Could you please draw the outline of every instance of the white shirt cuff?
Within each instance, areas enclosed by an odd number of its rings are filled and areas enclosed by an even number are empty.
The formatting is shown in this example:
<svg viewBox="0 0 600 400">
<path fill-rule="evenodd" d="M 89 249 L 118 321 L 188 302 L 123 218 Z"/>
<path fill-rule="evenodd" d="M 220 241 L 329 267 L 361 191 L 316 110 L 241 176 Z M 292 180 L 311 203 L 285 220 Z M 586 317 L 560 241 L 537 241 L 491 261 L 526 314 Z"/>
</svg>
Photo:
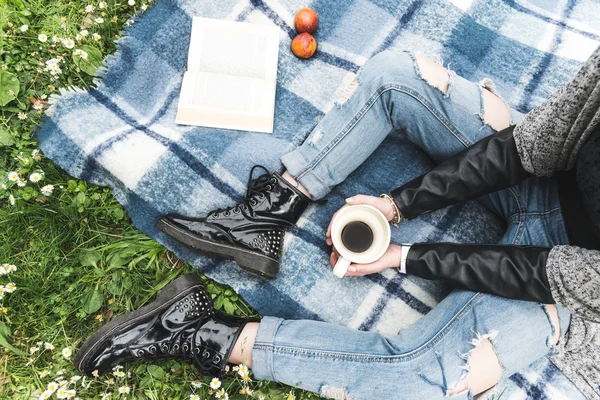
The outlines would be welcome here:
<svg viewBox="0 0 600 400">
<path fill-rule="evenodd" d="M 399 267 L 399 271 L 404 274 L 406 274 L 406 261 L 411 245 L 412 244 L 402 244 L 401 247 L 402 254 L 401 257 L 401 262 Z"/>
</svg>

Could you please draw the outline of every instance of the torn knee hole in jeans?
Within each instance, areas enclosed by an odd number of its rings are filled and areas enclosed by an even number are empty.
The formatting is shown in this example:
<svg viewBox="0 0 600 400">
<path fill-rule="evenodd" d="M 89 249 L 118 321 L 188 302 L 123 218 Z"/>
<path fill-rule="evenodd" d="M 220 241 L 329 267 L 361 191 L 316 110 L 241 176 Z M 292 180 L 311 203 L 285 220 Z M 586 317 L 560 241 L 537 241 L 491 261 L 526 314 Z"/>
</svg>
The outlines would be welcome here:
<svg viewBox="0 0 600 400">
<path fill-rule="evenodd" d="M 486 334 L 481 334 L 477 333 L 470 343 L 474 347 L 466 354 L 459 354 L 466 362 L 463 368 L 464 372 L 461 376 L 457 384 L 452 388 L 446 391 L 446 395 L 450 397 L 456 396 L 467 393 L 473 395 L 477 395 L 486 391 L 493 387 L 500 381 L 503 372 L 503 368 L 497 355 L 492 342 L 499 333 L 494 330 Z"/>
<path fill-rule="evenodd" d="M 556 353 L 561 354 L 563 346 L 560 340 L 560 322 L 558 314 L 558 310 L 554 304 L 541 304 L 542 307 L 545 313 L 548 318 L 551 330 L 550 334 L 547 339 L 547 344 L 549 348 L 553 349 Z"/>
<path fill-rule="evenodd" d="M 417 76 L 431 86 L 437 89 L 442 93 L 444 98 L 450 97 L 454 82 L 455 72 L 450 69 L 450 64 L 445 68 L 444 68 L 442 59 L 432 60 L 418 54 L 409 53 L 413 59 L 414 69 Z"/>
<path fill-rule="evenodd" d="M 493 130 L 498 131 L 508 127 L 513 123 L 509 107 L 506 102 L 497 89 L 493 81 L 489 78 L 485 78 L 478 83 L 480 91 L 480 112 L 477 114 L 482 122 L 482 129 L 489 125 Z"/>
<path fill-rule="evenodd" d="M 359 86 L 359 80 L 357 76 L 352 73 L 348 73 L 334 94 L 334 98 L 336 99 L 335 104 L 336 107 L 341 108 L 350 98 Z"/>
<path fill-rule="evenodd" d="M 320 393 L 321 396 L 326 398 L 338 400 L 351 400 L 351 397 L 348 396 L 346 389 L 327 385 L 323 385 L 321 388 Z"/>
</svg>

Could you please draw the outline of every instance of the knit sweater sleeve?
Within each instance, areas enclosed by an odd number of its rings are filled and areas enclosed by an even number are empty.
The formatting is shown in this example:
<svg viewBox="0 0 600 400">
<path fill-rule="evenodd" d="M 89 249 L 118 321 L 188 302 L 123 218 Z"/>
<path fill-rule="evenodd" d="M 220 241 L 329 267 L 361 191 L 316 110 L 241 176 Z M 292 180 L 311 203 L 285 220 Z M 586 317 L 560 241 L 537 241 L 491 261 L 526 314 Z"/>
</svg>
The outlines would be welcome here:
<svg viewBox="0 0 600 400">
<path fill-rule="evenodd" d="M 556 303 L 563 305 L 570 311 L 573 317 L 568 344 L 568 349 L 580 348 L 591 343 L 600 344 L 600 251 L 583 249 L 575 246 L 556 246 L 550 251 L 546 266 L 547 275 L 552 296 Z"/>
<path fill-rule="evenodd" d="M 600 47 L 598 47 L 574 77 L 567 83 L 550 96 L 547 100 L 527 114 L 523 120 L 516 126 L 513 134 L 524 169 L 530 173 L 539 176 L 549 176 L 559 171 L 572 169 L 582 146 L 588 137 L 600 123 Z"/>
</svg>

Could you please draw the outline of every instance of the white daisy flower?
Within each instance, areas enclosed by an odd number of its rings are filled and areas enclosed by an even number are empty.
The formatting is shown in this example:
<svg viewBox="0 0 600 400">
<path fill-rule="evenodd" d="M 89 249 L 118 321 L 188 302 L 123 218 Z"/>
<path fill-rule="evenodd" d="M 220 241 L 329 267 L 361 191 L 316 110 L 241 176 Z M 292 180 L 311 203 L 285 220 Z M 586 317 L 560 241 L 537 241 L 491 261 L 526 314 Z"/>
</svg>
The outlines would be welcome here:
<svg viewBox="0 0 600 400">
<path fill-rule="evenodd" d="M 8 264 L 3 264 L 1 265 L 0 266 L 0 275 L 4 275 L 8 273 L 7 267 L 8 269 Z"/>
<path fill-rule="evenodd" d="M 27 118 L 27 114 L 23 112 L 21 112 L 17 114 L 18 118 L 18 119 L 23 120 Z"/>
<path fill-rule="evenodd" d="M 15 204 L 15 199 L 13 195 L 11 195 L 13 194 L 9 195 L 9 202 L 11 206 L 14 206 Z"/>
<path fill-rule="evenodd" d="M 40 396 L 39 395 L 39 400 L 44 400 L 48 399 L 52 396 L 53 392 L 47 390 L 43 392 L 42 392 Z"/>
<path fill-rule="evenodd" d="M 190 394 L 190 395 L 189 399 L 192 400 L 200 400 L 200 397 L 199 396 L 194 394 Z"/>
<path fill-rule="evenodd" d="M 40 378 L 44 378 L 50 374 L 50 371 L 48 370 L 43 370 L 43 371 L 39 373 Z"/>
<path fill-rule="evenodd" d="M 221 381 L 217 378 L 216 377 L 212 379 L 209 386 L 210 386 L 211 389 L 216 390 L 221 386 Z"/>
<path fill-rule="evenodd" d="M 41 193 L 46 196 L 50 196 L 53 192 L 54 188 L 54 186 L 50 184 L 44 186 L 40 189 Z"/>
<path fill-rule="evenodd" d="M 228 399 L 228 395 L 225 393 L 224 389 L 220 389 L 219 391 L 215 393 L 215 397 L 218 398 Z"/>
<path fill-rule="evenodd" d="M 42 101 L 38 99 L 33 102 L 33 108 L 37 110 L 41 110 L 43 107 L 43 103 Z"/>
<path fill-rule="evenodd" d="M 94 11 L 95 7 L 92 5 L 90 4 L 85 7 L 85 11 L 86 13 L 90 13 Z"/>
<path fill-rule="evenodd" d="M 29 350 L 30 354 L 34 354 L 39 351 L 39 347 L 31 347 Z M 4 287 L 3 290 L 4 292 Z"/>
<path fill-rule="evenodd" d="M 8 173 L 8 177 L 9 181 L 11 181 L 15 182 L 19 179 L 19 175 L 16 171 L 12 171 Z"/>
<path fill-rule="evenodd" d="M 43 43 L 47 41 L 48 40 L 48 36 L 45 34 L 42 33 L 38 35 L 38 40 Z"/>
<path fill-rule="evenodd" d="M 140 5 L 142 6 L 140 7 L 142 11 L 145 11 L 146 10 L 148 6 L 146 4 L 142 4 L 144 5 Z"/>
<path fill-rule="evenodd" d="M 83 59 L 87 59 L 88 57 L 88 53 L 80 49 L 77 49 L 76 51 L 77 55 L 81 57 Z"/>
<path fill-rule="evenodd" d="M 82 377 L 78 375 L 76 375 L 72 377 L 71 376 L 70 381 L 71 383 L 75 383 L 82 379 Z"/>
<path fill-rule="evenodd" d="M 69 348 L 67 347 L 63 349 L 61 353 L 62 353 L 63 357 L 69 359 L 72 354 L 72 350 Z"/>
<path fill-rule="evenodd" d="M 94 40 L 99 41 L 101 39 L 101 35 L 100 35 L 96 33 L 95 32 L 92 36 Z"/>
<path fill-rule="evenodd" d="M 99 374 L 98 370 L 95 370 L 92 372 L 92 376 L 97 378 L 98 376 L 99 378 Z"/>
<path fill-rule="evenodd" d="M 77 35 L 76 33 L 75 40 L 78 42 L 80 42 L 83 38 L 79 33 Z"/>
<path fill-rule="evenodd" d="M 8 273 L 14 272 L 18 269 L 17 268 L 15 265 L 11 264 L 7 266 L 6 269 Z"/>
<path fill-rule="evenodd" d="M 101 400 L 105 400 L 109 399 L 112 394 L 113 393 L 108 392 L 110 393 L 105 393 L 101 396 Z"/>
<path fill-rule="evenodd" d="M 77 392 L 73 389 L 69 390 L 66 391 L 67 396 L 67 400 L 68 399 L 75 397 L 76 393 Z"/>
<path fill-rule="evenodd" d="M 248 370 L 249 371 L 247 366 L 243 364 L 240 364 L 238 367 L 238 374 L 242 377 L 243 377 L 248 374 Z"/>
<path fill-rule="evenodd" d="M 198 389 L 202 387 L 202 383 L 201 382 L 197 382 L 195 381 L 191 383 L 192 387 L 197 388 L 198 388 Z"/>
<path fill-rule="evenodd" d="M 55 347 L 52 343 L 48 342 L 45 342 L 44 345 L 45 349 L 48 350 L 54 350 L 55 348 Z"/>
<path fill-rule="evenodd" d="M 26 181 L 23 179 L 18 179 L 17 182 L 17 186 L 21 187 L 25 187 L 26 185 Z"/>
<path fill-rule="evenodd" d="M 130 392 L 130 387 L 126 386 L 122 386 L 118 388 L 118 392 L 121 394 L 129 394 Z"/>
<path fill-rule="evenodd" d="M 88 30 L 85 29 L 80 31 L 81 36 L 85 37 L 89 35 L 89 34 Z"/>
<path fill-rule="evenodd" d="M 106 8 L 106 3 L 105 1 L 101 1 L 98 5 L 98 8 L 102 9 Z"/>
<path fill-rule="evenodd" d="M 28 25 L 24 24 L 25 25 L 20 26 L 20 28 L 18 28 L 22 31 L 20 32 L 26 32 L 28 29 Z"/>
<path fill-rule="evenodd" d="M 61 41 L 66 48 L 71 49 L 75 46 L 75 42 L 70 38 L 66 38 Z"/>
<path fill-rule="evenodd" d="M 57 43 L 61 41 L 62 39 L 59 37 L 55 35 L 52 36 L 52 41 L 53 43 Z"/>
<path fill-rule="evenodd" d="M 68 391 L 64 388 L 60 388 L 56 391 L 56 395 L 57 399 L 66 399 L 68 396 Z"/>
<path fill-rule="evenodd" d="M 3 290 L 5 292 L 10 293 L 14 292 L 17 288 L 15 284 L 11 282 L 7 284 L 6 285 Z"/>
<path fill-rule="evenodd" d="M 51 381 L 53 382 L 48 383 L 47 388 L 47 390 L 53 392 L 57 390 L 58 390 L 59 386 L 57 382 Z"/>
<path fill-rule="evenodd" d="M 94 21 L 99 24 L 102 24 L 104 21 L 105 20 L 101 17 L 96 17 Z"/>
<path fill-rule="evenodd" d="M 135 4 L 135 0 L 128 0 L 128 4 L 131 6 L 134 6 Z"/>
<path fill-rule="evenodd" d="M 119 378 L 121 378 L 125 376 L 125 373 L 123 371 L 119 370 L 118 370 L 114 372 L 113 371 L 113 375 Z"/>
<path fill-rule="evenodd" d="M 35 172 L 30 175 L 29 180 L 34 183 L 36 183 L 43 179 L 43 177 L 41 173 Z"/>
</svg>

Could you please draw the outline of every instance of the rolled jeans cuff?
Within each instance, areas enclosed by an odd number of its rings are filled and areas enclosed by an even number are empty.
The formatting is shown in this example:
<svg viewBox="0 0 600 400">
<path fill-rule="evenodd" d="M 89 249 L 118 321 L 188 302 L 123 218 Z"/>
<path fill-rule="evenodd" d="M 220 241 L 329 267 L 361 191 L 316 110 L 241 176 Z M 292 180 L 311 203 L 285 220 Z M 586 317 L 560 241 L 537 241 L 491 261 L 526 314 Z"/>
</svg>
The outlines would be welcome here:
<svg viewBox="0 0 600 400">
<path fill-rule="evenodd" d="M 317 200 L 326 196 L 330 190 L 329 186 L 318 176 L 312 168 L 308 168 L 309 163 L 301 153 L 299 147 L 291 152 L 286 154 L 281 157 L 281 161 L 291 176 L 305 188 L 311 195 L 313 199 Z"/>
<path fill-rule="evenodd" d="M 275 337 L 280 326 L 284 320 L 280 318 L 270 317 L 264 317 L 260 323 L 252 352 L 252 371 L 255 378 L 259 380 L 275 381 L 273 354 L 273 350 Z"/>
</svg>

